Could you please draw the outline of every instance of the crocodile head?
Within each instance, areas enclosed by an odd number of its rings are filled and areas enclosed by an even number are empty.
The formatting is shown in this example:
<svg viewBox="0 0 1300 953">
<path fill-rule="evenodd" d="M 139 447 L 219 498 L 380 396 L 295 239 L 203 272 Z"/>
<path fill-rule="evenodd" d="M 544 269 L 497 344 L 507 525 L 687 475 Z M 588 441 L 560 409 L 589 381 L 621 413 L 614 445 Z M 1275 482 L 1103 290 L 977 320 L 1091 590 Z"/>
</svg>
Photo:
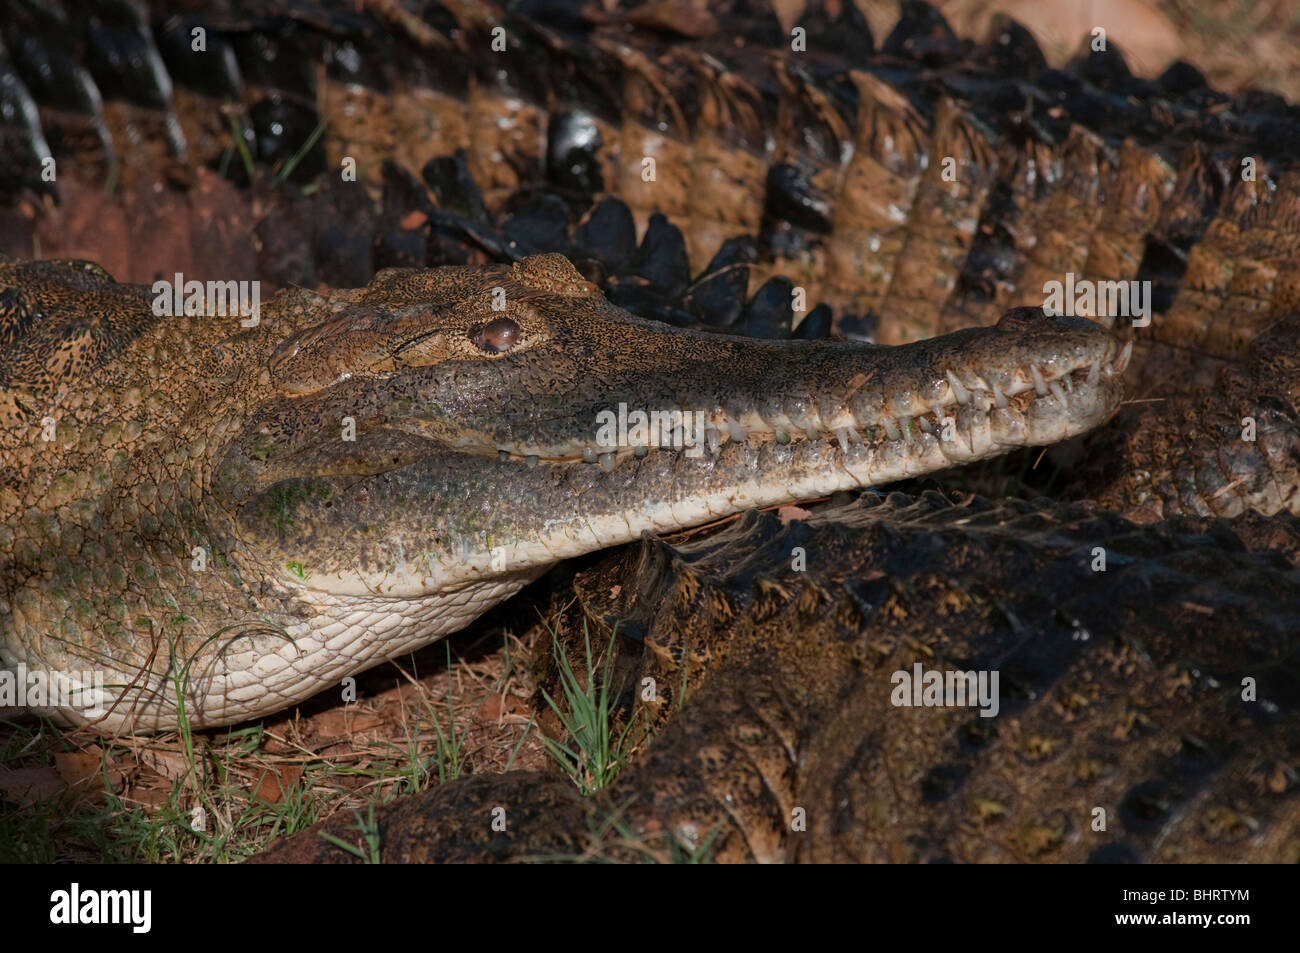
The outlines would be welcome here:
<svg viewBox="0 0 1300 953">
<path fill-rule="evenodd" d="M 679 530 L 744 510 L 907 478 L 1028 446 L 1052 444 L 1107 420 L 1119 403 L 1128 350 L 1091 321 L 1013 311 L 997 325 L 896 347 L 828 342 L 776 342 L 691 332 L 637 318 L 608 303 L 562 256 L 546 254 L 504 267 L 385 271 L 334 318 L 284 339 L 268 361 L 274 390 L 230 448 L 218 477 L 218 493 L 238 514 L 245 536 L 280 564 L 307 567 L 310 589 L 350 596 L 413 597 L 539 571 L 556 562 L 655 532 Z"/>
<path fill-rule="evenodd" d="M 892 348 L 833 342 L 776 342 L 689 332 L 634 317 L 611 304 L 561 256 L 536 256 L 509 266 L 387 271 L 364 288 L 321 298 L 293 291 L 271 303 L 263 326 L 202 339 L 199 326 L 152 324 L 82 387 L 93 396 L 59 460 L 35 455 L 41 466 L 99 474 L 78 508 L 56 500 L 60 534 L 81 546 L 93 536 L 99 562 L 127 566 L 119 595 L 95 582 L 83 593 L 86 608 L 54 644 L 39 633 L 43 613 L 58 613 L 43 581 L 69 558 L 35 549 L 18 561 L 30 605 L 4 619 L 3 659 L 73 668 L 91 659 L 134 683 L 101 727 L 147 729 L 176 723 L 175 674 L 183 672 L 191 724 L 226 724 L 279 709 L 362 669 L 456 630 L 560 561 L 650 533 L 678 530 L 746 510 L 909 477 L 1030 445 L 1047 445 L 1095 427 L 1117 410 L 1129 349 L 1087 320 L 1013 311 L 997 325 Z M 146 630 L 106 617 L 116 595 L 148 616 Z M 196 543 L 221 555 L 217 572 L 197 573 L 189 559 Z M 49 533 L 55 513 L 37 507 L 33 532 Z M 189 404 L 169 410 L 161 393 Z M 157 590 L 133 604 L 145 581 Z M 70 569 L 64 589 L 82 584 Z"/>
</svg>

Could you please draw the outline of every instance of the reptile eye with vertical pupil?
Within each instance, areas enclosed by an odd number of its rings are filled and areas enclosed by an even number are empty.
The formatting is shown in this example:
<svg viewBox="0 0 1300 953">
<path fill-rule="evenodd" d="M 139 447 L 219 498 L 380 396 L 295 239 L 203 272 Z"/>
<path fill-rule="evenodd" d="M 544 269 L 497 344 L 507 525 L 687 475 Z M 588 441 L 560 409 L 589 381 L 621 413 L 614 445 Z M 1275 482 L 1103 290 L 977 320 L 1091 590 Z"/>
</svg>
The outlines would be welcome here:
<svg viewBox="0 0 1300 953">
<path fill-rule="evenodd" d="M 479 327 L 471 333 L 471 337 L 476 346 L 485 351 L 499 353 L 510 349 L 519 339 L 520 329 L 518 324 L 512 319 L 503 317 L 495 319 Z"/>
</svg>

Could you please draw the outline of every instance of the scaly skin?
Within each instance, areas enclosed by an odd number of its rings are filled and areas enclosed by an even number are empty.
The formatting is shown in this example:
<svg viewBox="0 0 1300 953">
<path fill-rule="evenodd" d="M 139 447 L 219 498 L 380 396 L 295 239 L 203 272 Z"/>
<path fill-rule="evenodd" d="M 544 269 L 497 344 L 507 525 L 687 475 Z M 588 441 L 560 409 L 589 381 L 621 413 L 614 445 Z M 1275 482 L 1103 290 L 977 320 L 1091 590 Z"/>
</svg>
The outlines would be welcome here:
<svg viewBox="0 0 1300 953">
<path fill-rule="evenodd" d="M 1132 408 L 1089 449 L 1090 473 L 1074 488 L 1148 520 L 1176 513 L 1272 513 L 1300 507 L 1293 315 L 1300 300 L 1294 110 L 1247 95 L 1226 98 L 1176 70 L 1153 83 L 1128 77 L 1116 55 L 1084 57 L 1065 75 L 1044 70 L 1013 25 L 966 52 L 938 23 L 864 52 L 849 3 L 809 8 L 810 57 L 793 57 L 771 22 L 738 22 L 718 3 L 688 43 L 626 27 L 646 10 L 622 11 L 576 40 L 476 4 L 451 5 L 464 32 L 441 38 L 391 4 L 295 4 L 287 20 L 226 23 L 221 43 L 260 30 L 289 73 L 255 67 L 229 96 L 177 83 L 174 103 L 109 88 L 105 107 L 73 116 L 33 85 L 74 208 L 94 208 L 95 246 L 109 246 L 120 218 L 132 272 L 249 278 L 272 265 L 278 281 L 308 284 L 392 262 L 442 261 L 448 206 L 472 219 L 470 255 L 518 256 L 497 226 L 431 183 L 440 207 L 377 160 L 396 156 L 409 167 L 461 147 L 494 215 L 519 186 L 557 188 L 579 213 L 592 195 L 617 194 L 642 226 L 655 209 L 680 223 L 695 271 L 725 237 L 759 234 L 752 284 L 778 271 L 842 311 L 870 314 L 886 343 L 996 321 L 1014 305 L 1041 303 L 1046 280 L 1152 278 L 1171 298 L 1137 339 Z M 5 478 L 6 656 L 79 668 L 104 649 L 123 682 L 144 674 L 101 727 L 169 726 L 176 679 L 200 725 L 232 720 L 259 704 L 278 705 L 464 622 L 557 558 L 736 509 L 925 470 L 949 462 L 925 431 L 886 421 L 833 347 L 800 349 L 799 388 L 773 396 L 771 369 L 790 352 L 677 334 L 659 339 L 621 318 L 612 353 L 604 321 L 564 322 L 587 289 L 535 261 L 523 275 L 394 276 L 322 303 L 294 294 L 267 311 L 272 326 L 244 336 L 188 321 L 163 330 L 139 312 L 140 295 L 63 269 L 23 271 L 3 303 L 5 418 L 22 435 Z M 1050 532 L 1007 505 L 988 522 L 918 509 L 871 514 L 906 547 L 848 513 L 768 552 L 745 533 L 705 572 L 637 563 L 596 576 L 585 594 L 660 586 L 609 614 L 649 628 L 644 666 L 684 708 L 654 713 L 660 733 L 615 790 L 581 803 L 554 777 L 477 778 L 397 809 L 386 819 L 385 856 L 416 859 L 579 854 L 599 846 L 613 814 L 652 852 L 690 851 L 714 828 L 721 859 L 861 858 L 1294 859 L 1294 707 L 1275 679 L 1291 665 L 1295 577 L 1272 557 L 1247 557 L 1224 527 L 1172 522 L 1140 536 L 1113 516 L 1091 523 L 1066 506 L 1042 511 Z M 1071 669 L 1028 680 L 1035 698 L 978 757 L 946 749 L 962 713 L 886 708 L 884 676 L 918 655 L 961 661 L 1049 649 Z M 627 401 L 738 401 L 774 426 L 736 419 L 758 448 L 723 447 L 711 466 L 671 452 L 585 465 L 592 412 Z M 565 306 L 535 309 L 578 347 L 503 381 L 481 358 L 450 371 L 444 345 L 465 342 L 464 303 L 498 280 L 527 300 L 542 272 Z M 299 174 L 355 156 L 372 186 L 384 176 L 384 208 L 373 237 L 374 197 L 331 177 L 309 199 L 277 186 L 292 213 L 224 183 L 217 225 L 183 217 L 189 199 L 212 215 L 214 175 L 196 167 L 229 149 L 228 116 L 258 126 L 257 157 L 283 164 L 316 123 L 327 130 Z M 1000 335 L 966 337 L 872 360 L 869 385 L 902 418 L 937 358 L 1038 362 L 1059 349 L 1011 318 Z M 864 465 L 835 468 L 835 422 L 809 418 L 811 390 L 866 413 Z M 325 53 L 328 65 L 282 99 L 311 116 L 293 141 L 267 142 L 284 113 L 262 111 L 286 76 Z M 795 541 L 836 558 L 805 577 L 750 582 L 732 563 L 781 567 Z M 576 179 L 550 147 L 575 144 L 586 120 L 601 138 Z M 1061 651 L 1061 612 L 1101 619 L 1081 653 Z M 1290 521 L 1237 523 L 1236 530 L 1295 553 Z M 1246 674 L 1262 678 L 1273 724 L 1228 692 Z M 1063 417 L 1040 412 L 1037 435 L 1006 428 L 998 446 L 1055 439 Z M 100 197 L 105 167 L 117 162 L 132 196 L 122 209 Z M 1124 829 L 1118 846 L 1087 833 L 1097 805 Z M 1104 577 L 1081 569 L 1097 543 L 1125 555 Z M 571 82 L 592 58 L 614 69 L 601 89 Z M 474 822 L 493 805 L 509 805 L 511 836 Z M 21 123 L 0 136 L 41 158 L 41 141 Z M 685 350 L 709 364 L 711 387 L 683 378 Z M 502 57 L 481 55 L 498 19 L 511 37 Z M 789 806 L 809 807 L 808 839 L 789 832 Z M 41 414 L 58 427 L 53 446 L 34 443 Z M 193 545 L 211 550 L 206 575 L 189 569 Z M 55 49 L 78 32 L 56 27 L 39 38 Z M 356 445 L 337 439 L 345 415 L 358 421 Z M 899 580 L 880 606 L 867 598 L 885 578 Z M 31 23 L 17 15 L 4 26 L 10 45 Z M 659 179 L 641 180 L 642 157 L 658 159 Z M 183 125 L 190 152 L 176 150 L 171 118 Z M 1241 439 L 1243 416 L 1257 420 L 1257 442 Z M 1093 399 L 1082 389 L 1037 405 Z M 30 180 L 32 156 L 8 167 Z M 256 220 L 261 255 L 243 238 Z M 344 230 L 346 255 L 323 240 Z M 196 181 L 191 194 L 155 186 Z"/>
<path fill-rule="evenodd" d="M 1181 63 L 1154 81 L 1132 77 L 1117 49 L 1082 54 L 1066 71 L 1050 70 L 1025 30 L 1001 20 L 984 43 L 962 44 L 925 4 L 908 3 L 893 33 L 873 38 L 852 3 L 767 4 L 722 0 L 665 16 L 652 4 L 591 5 L 550 22 L 538 5 L 316 0 L 210 5 L 188 20 L 162 4 L 147 23 L 129 6 L 104 3 L 93 31 L 60 3 L 6 0 L 0 92 L 13 125 L 0 125 L 0 187 L 62 189 L 66 218 L 45 207 L 12 218 L 11 252 L 93 257 L 137 281 L 168 273 L 354 288 L 385 264 L 466 263 L 521 255 L 501 221 L 521 188 L 564 196 L 575 218 L 598 196 L 618 196 L 642 230 L 655 210 L 671 216 L 697 275 L 724 239 L 755 235 L 760 259 L 743 267 L 752 292 L 769 275 L 787 275 L 813 303 L 831 303 L 844 332 L 892 344 L 998 320 L 1008 308 L 1043 304 L 1045 282 L 1152 280 L 1159 298 L 1151 326 L 1136 329 L 1137 356 L 1128 375 L 1132 397 L 1163 402 L 1111 429 L 1093 458 L 1100 471 L 1074 489 L 1148 519 L 1166 513 L 1300 512 L 1300 426 L 1265 406 L 1292 378 L 1238 377 L 1228 400 L 1213 380 L 1225 363 L 1251 368 L 1251 349 L 1300 306 L 1300 125 L 1295 108 L 1258 93 L 1222 94 Z M 243 193 L 205 165 L 243 176 L 230 122 L 254 157 L 317 186 L 310 198 L 276 180 Z M 1272 430 L 1266 455 L 1220 421 L 1262 415 Z M 412 174 L 460 149 L 469 181 L 446 182 L 446 168 L 427 175 L 433 198 Z M 574 230 L 531 251 L 578 252 Z M 348 158 L 356 160 L 361 183 L 330 175 Z M 59 160 L 57 187 L 35 175 L 49 157 Z M 124 203 L 103 197 L 105 178 L 124 184 Z M 210 52 L 192 50 L 190 29 L 207 29 Z M 806 30 L 807 51 L 789 49 L 793 23 Z M 325 131 L 309 151 L 298 154 L 318 123 Z M 656 176 L 644 181 L 644 158 L 656 160 Z M 370 192 L 383 181 L 382 209 Z M 507 46 L 491 48 L 498 26 Z"/>
<path fill-rule="evenodd" d="M 560 560 L 748 509 L 898 479 L 1086 432 L 1116 411 L 1130 350 L 1091 321 L 1012 312 L 998 325 L 893 348 L 832 342 L 770 342 L 684 331 L 638 319 L 610 304 L 560 256 L 537 256 L 510 266 L 382 273 L 368 287 L 323 298 L 288 292 L 264 308 L 257 328 L 240 329 L 237 318 L 153 318 L 149 289 L 117 284 L 81 264 L 0 264 L 12 343 L 3 362 L 3 580 L 0 656 L 8 667 L 109 671 L 110 711 L 94 723 L 102 731 L 174 728 L 181 695 L 192 726 L 223 725 L 279 710 L 371 665 L 458 629 Z M 599 446 L 598 413 L 629 409 L 699 411 L 709 421 L 699 450 Z M 497 352 L 481 345 L 503 322 L 511 328 Z"/>
<path fill-rule="evenodd" d="M 1248 359 L 1223 366 L 1212 386 L 1202 391 L 1128 405 L 1088 446 L 1088 458 L 1073 490 L 1144 523 L 1175 515 L 1235 517 L 1251 511 L 1262 513 L 1300 513 L 1300 316 L 1297 312 L 1266 329 Z"/>
<path fill-rule="evenodd" d="M 636 726 L 659 729 L 609 787 L 583 799 L 563 775 L 525 772 L 458 779 L 376 811 L 381 860 L 391 862 L 519 861 L 566 858 L 667 861 L 697 854 L 722 862 L 1276 862 L 1300 861 L 1300 702 L 1294 689 L 1300 661 L 1294 618 L 1300 609 L 1300 572 L 1275 551 L 1249 552 L 1227 522 L 1178 519 L 1142 528 L 1090 505 L 973 501 L 958 506 L 932 493 L 914 501 L 896 494 L 826 507 L 784 526 L 775 514 L 750 514 L 710 538 L 674 545 L 651 539 L 606 559 L 575 582 L 582 603 L 567 620 L 564 641 L 570 660 L 609 642 L 599 623 L 619 623 Z M 898 707 L 893 674 L 926 669 L 999 672 L 998 716 L 981 718 L 976 706 Z M 312 829 L 280 843 L 261 860 L 294 862 L 357 862 Z M 1296 553 L 1300 524 L 1292 517 L 1255 519 L 1253 529 L 1272 524 L 1269 545 Z M 322 827 L 349 844 L 357 840 L 354 818 L 340 815 Z M 796 547 L 807 554 L 803 572 L 790 566 Z M 1094 571 L 1097 546 L 1107 553 L 1106 571 Z"/>
</svg>

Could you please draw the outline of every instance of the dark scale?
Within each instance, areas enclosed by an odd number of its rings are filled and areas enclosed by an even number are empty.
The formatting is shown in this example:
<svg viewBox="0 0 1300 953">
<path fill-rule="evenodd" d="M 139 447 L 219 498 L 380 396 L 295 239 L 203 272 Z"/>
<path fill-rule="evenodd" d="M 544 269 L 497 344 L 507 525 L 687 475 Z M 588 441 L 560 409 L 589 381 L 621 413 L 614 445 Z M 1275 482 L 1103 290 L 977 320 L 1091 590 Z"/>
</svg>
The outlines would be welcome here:
<svg viewBox="0 0 1300 953">
<path fill-rule="evenodd" d="M 804 317 L 796 327 L 792 336 L 797 339 L 808 340 L 817 340 L 830 337 L 832 330 L 832 324 L 833 312 L 826 304 L 819 304 Z"/>
<path fill-rule="evenodd" d="M 317 131 L 322 119 L 318 113 L 316 81 L 312 63 L 320 54 L 319 43 L 302 27 L 292 20 L 276 19 L 269 30 L 234 34 L 236 54 L 253 101 L 249 113 L 254 139 L 253 152 L 257 161 L 282 170 L 291 162 L 296 162 L 288 178 L 301 184 L 307 183 L 326 170 L 326 157 L 323 145 L 318 139 L 304 154 L 299 155 Z"/>
<path fill-rule="evenodd" d="M 599 153 L 605 145 L 596 122 L 590 114 L 582 111 L 567 111 L 552 114 L 547 131 L 546 175 L 548 182 L 558 190 L 582 196 L 591 196 L 604 190 L 605 184 L 598 160 Z"/>
<path fill-rule="evenodd" d="M 681 231 L 663 216 L 656 213 L 651 218 L 641 243 L 628 266 L 617 277 L 619 286 L 631 280 L 643 286 L 652 287 L 656 295 L 669 300 L 678 297 L 689 283 L 689 265 Z"/>
<path fill-rule="evenodd" d="M 12 82 L 0 83 L 0 189 L 7 195 L 15 195 L 26 189 L 37 191 L 53 191 L 52 184 L 45 181 L 41 174 L 46 160 L 52 155 L 40 125 L 37 104 L 21 81 L 14 77 Z M 12 74 L 12 62 L 0 42 L 0 73 Z"/>
<path fill-rule="evenodd" d="M 765 338 L 789 338 L 793 319 L 792 300 L 793 283 L 787 278 L 775 276 L 764 283 L 749 302 L 740 321 L 734 328 L 734 332 L 748 337 Z"/>
<path fill-rule="evenodd" d="M 807 51 L 815 56 L 824 52 L 842 58 L 855 65 L 864 63 L 874 54 L 874 41 L 869 25 L 854 3 L 840 3 L 833 6 L 820 0 L 814 0 L 806 6 L 797 26 L 806 31 Z"/>
<path fill-rule="evenodd" d="M 171 80 L 164 66 L 147 25 L 139 19 L 136 6 L 119 0 L 93 0 L 83 12 L 87 56 L 90 68 L 106 98 L 124 99 L 137 105 L 165 111 L 171 107 Z"/>
<path fill-rule="evenodd" d="M 470 174 L 466 164 L 464 150 L 459 150 L 456 155 L 436 157 L 428 161 L 421 171 L 422 178 L 431 191 L 441 209 L 453 212 L 475 221 L 486 222 L 488 217 L 481 192 Z"/>
<path fill-rule="evenodd" d="M 563 199 L 551 193 L 542 192 L 529 197 L 527 202 L 505 222 L 503 229 L 509 254 L 513 257 L 552 251 L 566 251 L 569 220 L 569 209 Z"/>
<path fill-rule="evenodd" d="M 748 236 L 727 240 L 715 255 L 704 272 L 687 291 L 683 299 L 684 307 L 704 325 L 719 330 L 729 330 L 738 322 L 744 312 L 751 265 L 759 259 L 758 244 Z"/>
<path fill-rule="evenodd" d="M 234 45 L 229 36 L 201 15 L 183 16 L 172 15 L 155 18 L 153 28 L 159 51 L 165 65 L 176 84 L 220 101 L 243 102 L 245 92 Z M 195 51 L 195 30 L 203 30 L 203 51 Z"/>
<path fill-rule="evenodd" d="M 933 6 L 920 0 L 903 0 L 899 20 L 882 45 L 882 52 L 887 56 L 913 60 L 928 66 L 936 66 L 958 58 L 962 55 L 964 48 L 943 17 Z"/>
<path fill-rule="evenodd" d="M 608 197 L 599 201 L 586 215 L 574 231 L 572 241 L 573 253 L 578 260 L 588 259 L 598 261 L 606 274 L 612 274 L 621 270 L 632 260 L 637 248 L 635 222 L 626 204 L 617 198 Z"/>
</svg>

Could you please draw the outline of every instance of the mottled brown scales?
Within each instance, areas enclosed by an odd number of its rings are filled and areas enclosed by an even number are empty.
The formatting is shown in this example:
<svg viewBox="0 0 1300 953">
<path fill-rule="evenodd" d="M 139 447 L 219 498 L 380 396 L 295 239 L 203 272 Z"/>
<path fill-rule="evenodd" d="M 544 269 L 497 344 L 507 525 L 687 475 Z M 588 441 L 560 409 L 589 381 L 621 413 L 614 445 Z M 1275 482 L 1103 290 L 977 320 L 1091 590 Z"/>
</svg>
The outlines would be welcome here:
<svg viewBox="0 0 1300 953">
<path fill-rule="evenodd" d="M 987 113 L 978 61 L 843 72 L 858 98 L 847 113 L 785 51 L 718 48 L 718 24 L 704 15 L 690 42 L 671 47 L 618 21 L 596 29 L 591 46 L 619 63 L 613 121 L 598 108 L 600 189 L 623 198 L 640 227 L 658 210 L 681 226 L 696 274 L 724 239 L 765 229 L 767 176 L 782 162 L 807 172 L 828 221 L 750 271 L 753 282 L 783 272 L 818 300 L 877 319 L 879 340 L 893 344 L 967 326 L 998 326 L 896 351 L 824 343 L 803 348 L 672 331 L 615 310 L 563 260 L 548 256 L 473 269 L 383 272 L 364 288 L 321 296 L 299 290 L 264 304 L 261 327 L 242 331 L 231 320 L 155 318 L 147 288 L 120 285 L 86 262 L 0 262 L 0 661 L 74 669 L 95 663 L 125 685 L 101 730 L 151 730 L 175 724 L 171 677 L 184 674 L 192 724 L 225 724 L 288 705 L 362 668 L 460 627 L 559 559 L 746 509 L 938 468 L 936 399 L 958 416 L 964 441 L 996 428 L 999 448 L 1050 442 L 1101 423 L 1119 400 L 1119 382 L 1088 367 L 1123 368 L 1114 343 L 1069 321 L 1028 323 L 1008 308 L 1042 304 L 1047 281 L 1158 278 L 1173 301 L 1136 339 L 1128 406 L 1094 438 L 1072 488 L 1149 526 L 1077 506 L 891 501 L 830 509 L 784 527 L 752 515 L 710 541 L 621 552 L 578 580 L 584 610 L 638 639 L 621 643 L 620 671 L 656 679 L 658 697 L 636 706 L 646 745 L 613 788 L 584 802 L 558 777 L 469 778 L 382 813 L 385 859 L 518 859 L 564 856 L 673 859 L 700 849 L 722 860 L 1298 860 L 1294 621 L 1300 502 L 1300 331 L 1300 186 L 1287 157 L 1266 161 L 1230 106 L 1175 116 L 1159 105 L 1136 134 L 1027 93 L 1024 109 Z M 114 102 L 90 120 L 43 106 L 40 121 L 59 134 L 62 185 L 95 213 L 41 235 L 45 249 L 118 234 L 133 276 L 254 269 L 246 232 L 282 275 L 311 260 L 329 202 L 364 218 L 371 206 L 332 183 L 310 201 L 260 177 L 252 202 L 197 165 L 233 159 L 225 122 L 274 89 L 247 88 L 248 103 L 216 103 L 181 89 L 162 110 Z M 469 75 L 464 90 L 400 79 L 388 90 L 342 81 L 313 64 L 327 167 L 351 155 L 371 187 L 392 155 L 412 168 L 462 147 L 492 211 L 543 178 L 548 124 L 572 91 L 521 89 L 508 52 L 498 73 Z M 593 416 L 619 404 L 705 408 L 721 438 L 715 461 L 592 446 Z M 915 663 L 1003 672 L 1001 717 L 889 705 L 889 673 Z M 497 20 L 489 7 L 458 4 L 455 43 L 380 4 L 382 22 L 436 57 L 468 56 Z M 1030 372 L 1066 367 L 1068 395 L 1042 394 Z M 309 834 L 279 856 L 346 859 Z M 111 174 L 134 196 L 124 208 L 97 195 Z M 1018 379 L 1026 386 L 996 411 L 990 394 Z M 507 807 L 511 834 L 493 833 L 486 813 Z M 807 573 L 786 572 L 795 544 L 809 553 Z M 1257 679 L 1262 702 L 1240 699 L 1241 678 Z M 1105 574 L 1088 568 L 1095 546 L 1109 553 Z M 191 200 L 209 219 L 176 223 Z M 794 809 L 807 810 L 808 832 L 789 829 Z M 492 289 L 505 289 L 505 317 L 491 307 Z M 288 240 L 265 225 L 293 220 Z"/>
<path fill-rule="evenodd" d="M 89 262 L 8 262 L 0 258 L 0 369 L 0 422 L 10 434 L 22 426 L 39 427 L 41 413 L 68 387 L 88 383 L 99 369 L 115 360 L 122 350 L 154 321 L 141 289 L 115 285 L 101 267 Z"/>
<path fill-rule="evenodd" d="M 1076 490 L 1145 523 L 1176 514 L 1238 516 L 1248 511 L 1300 513 L 1300 314 L 1293 314 L 1262 329 L 1250 358 L 1224 366 L 1211 386 L 1199 393 L 1173 395 L 1153 402 L 1131 404 L 1123 408 L 1115 421 L 1090 442 L 1088 460 Z"/>
<path fill-rule="evenodd" d="M 305 161 L 334 172 L 353 160 L 363 188 L 378 188 L 385 159 L 417 172 L 431 159 L 463 150 L 469 170 L 497 214 L 518 190 L 573 186 L 550 182 L 548 138 L 557 119 L 573 110 L 589 120 L 601 143 L 587 158 L 600 175 L 582 187 L 626 201 L 642 233 L 652 213 L 661 211 L 681 228 L 695 275 L 726 239 L 774 229 L 777 243 L 752 274 L 751 291 L 772 274 L 788 274 L 806 290 L 810 305 L 824 300 L 838 311 L 875 319 L 880 341 L 892 344 L 996 320 L 1010 307 L 1042 304 L 1044 283 L 1071 273 L 1094 280 L 1134 279 L 1149 248 L 1169 243 L 1180 255 L 1204 230 L 1212 248 L 1225 236 L 1205 224 L 1250 157 L 1263 198 L 1291 161 L 1272 136 L 1251 131 L 1289 122 L 1269 114 L 1258 127 L 1233 114 L 1242 104 L 1195 108 L 1178 87 L 1150 91 L 1178 103 L 1113 102 L 1125 94 L 1095 87 L 1082 110 L 1055 88 L 1003 89 L 1035 56 L 1014 53 L 1018 26 L 999 20 L 988 38 L 940 65 L 879 52 L 864 60 L 836 51 L 846 38 L 871 48 L 849 5 L 809 5 L 810 49 L 796 54 L 781 31 L 758 43 L 746 31 L 776 24 L 767 5 L 716 3 L 702 13 L 712 27 L 673 38 L 648 30 L 637 8 L 606 15 L 585 9 L 591 30 L 579 37 L 478 2 L 428 12 L 441 27 L 448 15 L 459 27 L 446 36 L 412 13 L 383 3 L 358 10 L 325 2 L 317 11 L 284 9 L 280 18 L 255 21 L 306 78 L 323 135 Z M 63 139 L 67 177 L 100 185 L 104 156 L 121 160 L 124 188 L 201 182 L 206 165 L 243 165 L 229 121 L 244 133 L 252 110 L 299 97 L 250 75 L 233 102 L 219 101 L 169 82 L 153 92 L 162 105 L 145 124 L 146 106 L 112 103 L 110 131 L 88 144 Z M 803 169 L 826 225 L 785 232 L 772 213 L 770 176 L 784 168 Z M 154 248 L 133 248 L 132 276 L 139 281 L 176 266 L 177 245 L 202 242 L 200 230 Z M 219 11 L 212 28 L 241 38 L 248 21 Z M 287 213 L 262 201 L 245 216 L 263 223 Z M 41 239 L 45 249 L 76 243 L 53 227 Z M 1175 338 L 1200 342 L 1207 323 L 1180 316 L 1170 326 L 1191 320 L 1197 333 Z M 359 32 L 354 51 L 342 55 L 338 33 Z M 956 161 L 955 180 L 940 177 L 947 159 Z M 151 131 L 149 150 L 127 147 Z M 506 49 L 493 49 L 497 28 L 505 30 Z M 59 112 L 43 106 L 42 119 L 55 123 Z M 132 245 L 146 245 L 150 229 L 142 229 Z M 1281 269 L 1276 281 L 1296 285 Z"/>
</svg>

